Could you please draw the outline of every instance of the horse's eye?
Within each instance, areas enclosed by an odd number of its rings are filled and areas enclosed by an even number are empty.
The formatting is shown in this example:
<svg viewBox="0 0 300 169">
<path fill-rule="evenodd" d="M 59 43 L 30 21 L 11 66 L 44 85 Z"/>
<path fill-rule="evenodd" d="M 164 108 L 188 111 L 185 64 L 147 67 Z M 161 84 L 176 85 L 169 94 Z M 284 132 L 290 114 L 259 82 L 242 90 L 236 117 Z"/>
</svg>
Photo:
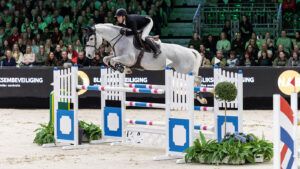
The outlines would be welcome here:
<svg viewBox="0 0 300 169">
<path fill-rule="evenodd" d="M 90 40 L 93 40 L 93 38 L 90 38 Z"/>
</svg>

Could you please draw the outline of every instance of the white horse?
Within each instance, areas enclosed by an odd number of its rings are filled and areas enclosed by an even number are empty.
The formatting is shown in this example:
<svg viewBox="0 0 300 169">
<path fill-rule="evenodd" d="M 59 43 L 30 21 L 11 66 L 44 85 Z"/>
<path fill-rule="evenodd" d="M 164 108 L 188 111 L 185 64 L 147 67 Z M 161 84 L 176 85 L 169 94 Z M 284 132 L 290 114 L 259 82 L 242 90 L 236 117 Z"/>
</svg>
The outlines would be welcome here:
<svg viewBox="0 0 300 169">
<path fill-rule="evenodd" d="M 124 28 L 110 24 L 96 24 L 95 27 L 88 29 L 85 38 L 85 50 L 87 58 L 93 58 L 95 54 L 95 50 L 99 48 L 102 43 L 102 39 L 106 40 L 113 48 L 114 52 L 113 55 L 105 57 L 103 60 L 105 64 L 109 65 L 120 71 L 124 70 L 123 68 L 119 69 L 121 64 L 128 68 L 136 68 L 135 65 L 138 60 L 140 50 L 136 49 L 133 44 L 133 36 L 122 36 L 119 31 Z M 162 52 L 157 58 L 154 58 L 152 53 L 144 52 L 144 55 L 140 59 L 140 67 L 146 70 L 164 70 L 166 66 L 170 66 L 180 73 L 188 73 L 192 72 L 194 75 L 198 76 L 199 67 L 202 63 L 203 58 L 198 51 L 175 44 L 160 43 L 160 47 Z M 171 63 L 166 65 L 167 59 Z"/>
</svg>

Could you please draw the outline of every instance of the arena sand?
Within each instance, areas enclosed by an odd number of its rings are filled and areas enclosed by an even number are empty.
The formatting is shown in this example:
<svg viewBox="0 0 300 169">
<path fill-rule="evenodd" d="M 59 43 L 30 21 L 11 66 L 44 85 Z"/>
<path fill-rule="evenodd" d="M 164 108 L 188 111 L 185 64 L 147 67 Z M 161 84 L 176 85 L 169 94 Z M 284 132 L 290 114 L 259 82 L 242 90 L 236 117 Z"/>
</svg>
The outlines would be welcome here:
<svg viewBox="0 0 300 169">
<path fill-rule="evenodd" d="M 0 112 L 0 169 L 63 169 L 122 169 L 140 168 L 147 169 L 172 169 L 187 168 L 191 169 L 195 168 L 214 169 L 224 168 L 267 169 L 272 169 L 272 163 L 266 163 L 253 165 L 239 166 L 214 166 L 194 164 L 175 164 L 175 160 L 165 161 L 152 161 L 153 157 L 164 153 L 164 149 L 159 149 L 136 147 L 124 145 L 120 146 L 98 145 L 92 145 L 85 149 L 69 150 L 63 150 L 60 148 L 43 148 L 33 143 L 35 134 L 33 131 L 38 127 L 40 123 L 46 123 L 49 119 L 49 111 L 44 109 L 32 110 L 1 109 Z M 254 133 L 261 137 L 263 136 L 268 139 L 272 139 L 272 111 L 244 111 L 244 131 Z M 126 117 L 132 118 L 152 120 L 162 120 L 164 116 L 164 112 L 159 110 L 129 110 Z M 79 117 L 80 119 L 93 122 L 99 124 L 99 110 L 80 110 Z M 196 121 L 209 124 L 213 124 L 213 114 L 207 112 L 203 113 L 197 112 Z M 298 135 L 300 136 L 299 130 Z"/>
</svg>

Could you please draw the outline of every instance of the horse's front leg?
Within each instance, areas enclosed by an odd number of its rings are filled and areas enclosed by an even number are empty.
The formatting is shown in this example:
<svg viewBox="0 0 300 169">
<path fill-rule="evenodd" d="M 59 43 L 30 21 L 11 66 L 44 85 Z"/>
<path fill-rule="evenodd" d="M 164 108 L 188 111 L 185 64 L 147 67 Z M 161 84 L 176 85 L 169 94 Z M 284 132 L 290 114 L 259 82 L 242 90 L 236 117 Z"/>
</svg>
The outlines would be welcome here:
<svg viewBox="0 0 300 169">
<path fill-rule="evenodd" d="M 103 61 L 108 67 L 110 63 L 110 60 L 115 56 L 113 55 L 109 55 L 111 56 L 105 56 L 103 59 Z"/>
<path fill-rule="evenodd" d="M 132 72 L 130 68 L 128 67 L 134 65 L 135 61 L 134 55 L 129 54 L 127 55 L 123 55 L 115 57 L 110 60 L 110 64 L 115 67 L 115 69 L 122 73 L 125 71 L 126 74 L 131 74 Z"/>
</svg>

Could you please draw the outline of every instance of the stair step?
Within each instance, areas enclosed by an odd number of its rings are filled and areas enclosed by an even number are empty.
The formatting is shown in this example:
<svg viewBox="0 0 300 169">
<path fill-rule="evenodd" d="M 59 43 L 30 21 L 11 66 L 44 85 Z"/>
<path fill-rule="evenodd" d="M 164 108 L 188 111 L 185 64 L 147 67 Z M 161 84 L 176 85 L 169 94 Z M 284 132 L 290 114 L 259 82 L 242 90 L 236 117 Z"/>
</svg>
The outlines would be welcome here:
<svg viewBox="0 0 300 169">
<path fill-rule="evenodd" d="M 193 28 L 193 23 L 191 22 L 174 22 L 172 23 L 168 23 L 168 28 L 175 28 L 179 29 L 184 28 Z"/>
<path fill-rule="evenodd" d="M 181 45 L 187 47 L 188 43 L 189 43 L 190 39 L 185 38 L 187 39 L 179 38 L 175 39 L 169 38 L 165 38 L 167 39 L 161 39 L 163 43 L 168 43 Z"/>
<path fill-rule="evenodd" d="M 192 20 L 194 16 L 194 13 L 176 13 L 172 12 L 171 17 L 170 15 L 169 20 Z"/>
<path fill-rule="evenodd" d="M 190 8 L 185 8 L 187 7 L 177 8 L 179 7 L 175 8 L 172 10 L 172 13 L 175 13 L 180 15 L 183 14 L 190 14 L 194 15 L 197 9 L 197 7 L 195 8 L 196 7 Z"/>
<path fill-rule="evenodd" d="M 175 3 L 175 5 L 179 6 L 182 5 L 180 6 L 185 5 L 193 5 L 194 6 L 200 4 L 198 3 L 203 3 L 204 0 L 176 0 Z"/>
<path fill-rule="evenodd" d="M 193 32 L 193 27 L 182 27 L 184 28 L 179 27 L 177 28 L 163 28 L 161 32 L 162 36 L 192 36 Z"/>
</svg>

